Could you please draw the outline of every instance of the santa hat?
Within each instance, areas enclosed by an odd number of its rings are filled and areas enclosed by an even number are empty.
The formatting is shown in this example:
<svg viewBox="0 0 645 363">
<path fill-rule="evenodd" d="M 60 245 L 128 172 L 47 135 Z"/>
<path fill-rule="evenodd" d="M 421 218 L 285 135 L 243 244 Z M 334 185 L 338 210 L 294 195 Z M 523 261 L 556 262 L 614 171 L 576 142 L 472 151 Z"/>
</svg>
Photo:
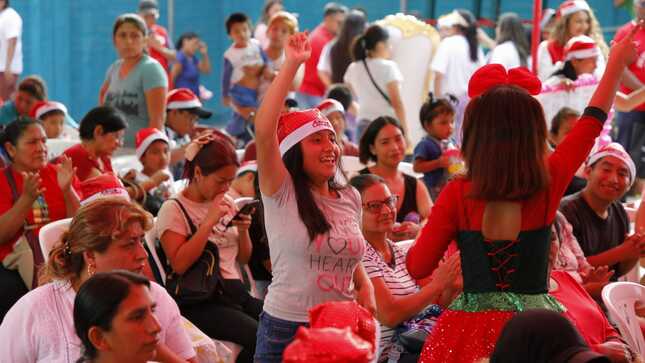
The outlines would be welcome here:
<svg viewBox="0 0 645 363">
<path fill-rule="evenodd" d="M 247 161 L 242 164 L 238 169 L 236 173 L 236 177 L 238 177 L 243 174 L 247 172 L 257 172 L 257 164 L 255 160 L 250 160 L 252 161 Z"/>
<path fill-rule="evenodd" d="M 301 111 L 295 111 L 282 114 L 279 119 L 277 133 L 279 144 L 279 149 L 282 156 L 296 144 L 311 134 L 324 130 L 329 130 L 335 134 L 333 127 L 327 118 L 317 109 L 308 109 Z"/>
<path fill-rule="evenodd" d="M 324 100 L 316 107 L 321 112 L 323 116 L 328 117 L 331 113 L 336 112 L 341 112 L 343 115 L 345 111 L 343 105 L 338 101 L 334 99 L 329 98 Z"/>
<path fill-rule="evenodd" d="M 630 186 L 634 183 L 636 175 L 636 170 L 635 165 L 632 159 L 628 153 L 624 150 L 623 145 L 613 142 L 601 148 L 589 156 L 586 163 L 586 166 L 591 166 L 597 162 L 604 157 L 611 156 L 616 158 L 623 162 L 625 166 L 629 169 L 630 177 Z"/>
<path fill-rule="evenodd" d="M 560 5 L 558 9 L 558 16 L 563 17 L 574 13 L 580 11 L 585 10 L 590 12 L 591 10 L 589 6 L 585 0 L 567 0 Z"/>
<path fill-rule="evenodd" d="M 67 109 L 64 104 L 54 101 L 39 101 L 34 105 L 30 111 L 29 115 L 31 118 L 38 119 L 43 115 L 49 112 L 54 111 L 59 111 L 66 115 L 68 114 Z"/>
<path fill-rule="evenodd" d="M 135 140 L 136 151 L 135 152 L 138 159 L 142 159 L 141 158 L 149 146 L 155 141 L 160 140 L 169 143 L 167 136 L 161 131 L 155 128 L 145 128 L 140 130 L 136 133 Z"/>
<path fill-rule="evenodd" d="M 583 59 L 587 58 L 598 57 L 599 51 L 595 41 L 591 38 L 585 35 L 581 35 L 572 38 L 567 42 L 564 48 L 564 57 L 565 61 L 573 59 Z"/>
<path fill-rule="evenodd" d="M 105 198 L 119 198 L 130 201 L 129 194 L 119 179 L 113 173 L 106 173 L 86 180 L 82 182 L 80 187 L 83 198 L 80 203 L 81 205 L 85 205 L 97 200 Z"/>
<path fill-rule="evenodd" d="M 182 110 L 188 110 L 203 119 L 211 118 L 212 112 L 206 109 L 202 108 L 202 104 L 198 97 L 188 88 L 178 88 L 169 92 L 167 96 L 167 101 L 166 108 L 169 110 L 177 109 Z"/>
</svg>

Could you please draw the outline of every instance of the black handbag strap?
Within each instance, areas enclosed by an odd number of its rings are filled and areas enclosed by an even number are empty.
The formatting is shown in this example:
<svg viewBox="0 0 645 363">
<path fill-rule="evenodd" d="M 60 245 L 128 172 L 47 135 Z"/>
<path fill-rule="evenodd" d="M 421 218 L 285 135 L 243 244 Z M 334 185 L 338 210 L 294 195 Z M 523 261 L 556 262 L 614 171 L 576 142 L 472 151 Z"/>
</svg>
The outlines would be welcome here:
<svg viewBox="0 0 645 363">
<path fill-rule="evenodd" d="M 387 94 L 380 88 L 374 79 L 369 68 L 367 64 L 366 59 L 363 59 L 362 61 L 366 71 L 372 83 L 377 90 L 379 92 L 389 105 L 391 105 L 391 101 Z"/>
<path fill-rule="evenodd" d="M 182 203 L 176 198 L 172 198 L 169 200 L 172 200 L 176 202 L 176 203 L 180 208 L 188 224 L 191 231 L 191 235 L 186 239 L 188 239 L 197 232 L 197 229 L 188 213 Z"/>
</svg>

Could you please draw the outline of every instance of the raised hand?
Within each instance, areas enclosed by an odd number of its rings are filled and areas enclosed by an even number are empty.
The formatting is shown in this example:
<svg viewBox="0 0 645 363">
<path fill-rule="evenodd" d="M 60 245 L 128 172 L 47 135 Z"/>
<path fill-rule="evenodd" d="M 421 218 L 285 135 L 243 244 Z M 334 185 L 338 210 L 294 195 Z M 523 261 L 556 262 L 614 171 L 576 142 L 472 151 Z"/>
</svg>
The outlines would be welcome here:
<svg viewBox="0 0 645 363">
<path fill-rule="evenodd" d="M 640 31 L 645 25 L 645 20 L 640 20 L 637 26 L 632 29 L 628 36 L 627 36 L 618 42 L 615 42 L 612 46 L 610 51 L 608 63 L 619 62 L 624 66 L 629 66 L 637 59 L 638 55 L 637 51 L 638 47 L 635 43 L 634 38 L 636 32 Z"/>
<path fill-rule="evenodd" d="M 71 186 L 72 181 L 75 173 L 71 159 L 64 155 L 60 157 L 61 162 L 55 166 L 57 174 L 57 181 L 59 186 L 62 191 L 67 191 Z"/>
<path fill-rule="evenodd" d="M 286 59 L 295 62 L 299 64 L 309 59 L 311 55 L 311 48 L 308 37 L 307 33 L 301 32 L 293 35 L 289 37 L 287 44 L 285 48 Z"/>
<path fill-rule="evenodd" d="M 23 192 L 21 196 L 27 198 L 32 202 L 36 200 L 45 190 L 41 185 L 42 181 L 40 175 L 37 173 L 22 172 L 23 180 Z"/>
</svg>

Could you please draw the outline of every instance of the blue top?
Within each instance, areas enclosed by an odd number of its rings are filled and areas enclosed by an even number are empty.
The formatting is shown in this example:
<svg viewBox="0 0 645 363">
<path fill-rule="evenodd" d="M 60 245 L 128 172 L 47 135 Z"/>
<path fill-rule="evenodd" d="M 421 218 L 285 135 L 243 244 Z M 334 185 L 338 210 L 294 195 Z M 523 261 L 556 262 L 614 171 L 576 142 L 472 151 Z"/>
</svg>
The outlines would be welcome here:
<svg viewBox="0 0 645 363">
<path fill-rule="evenodd" d="M 426 136 L 418 142 L 414 150 L 414 160 L 419 159 L 426 161 L 438 160 L 442 154 L 442 149 L 439 141 L 430 136 Z M 437 169 L 424 173 L 423 179 L 428 189 L 438 186 L 445 180 L 446 168 L 437 168 Z"/>
<path fill-rule="evenodd" d="M 181 66 L 181 72 L 175 79 L 174 84 L 176 88 L 189 88 L 195 95 L 199 96 L 200 73 L 198 68 L 199 60 L 196 56 L 189 56 L 180 51 L 178 51 L 176 55 L 177 61 Z"/>
</svg>

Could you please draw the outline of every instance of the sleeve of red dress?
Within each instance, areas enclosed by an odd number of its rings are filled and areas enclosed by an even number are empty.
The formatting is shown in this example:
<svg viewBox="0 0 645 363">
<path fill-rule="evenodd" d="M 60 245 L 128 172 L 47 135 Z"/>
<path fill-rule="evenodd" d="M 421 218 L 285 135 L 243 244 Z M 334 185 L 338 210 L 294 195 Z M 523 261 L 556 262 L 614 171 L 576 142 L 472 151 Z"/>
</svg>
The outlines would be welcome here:
<svg viewBox="0 0 645 363">
<path fill-rule="evenodd" d="M 462 196 L 458 193 L 457 182 L 450 182 L 442 191 L 439 197 L 433 207 L 427 222 L 414 244 L 408 251 L 406 261 L 406 266 L 409 273 L 414 279 L 420 279 L 429 276 L 437 266 L 449 244 L 456 236 L 458 228 L 458 223 L 457 206 L 461 203 Z"/>
<path fill-rule="evenodd" d="M 559 206 L 559 202 L 576 171 L 588 156 L 595 142 L 595 139 L 599 136 L 607 116 L 603 111 L 598 108 L 592 107 L 587 107 L 580 119 L 576 122 L 575 126 L 549 157 L 548 162 L 551 181 L 550 186 L 549 220 L 553 219 Z"/>
</svg>

